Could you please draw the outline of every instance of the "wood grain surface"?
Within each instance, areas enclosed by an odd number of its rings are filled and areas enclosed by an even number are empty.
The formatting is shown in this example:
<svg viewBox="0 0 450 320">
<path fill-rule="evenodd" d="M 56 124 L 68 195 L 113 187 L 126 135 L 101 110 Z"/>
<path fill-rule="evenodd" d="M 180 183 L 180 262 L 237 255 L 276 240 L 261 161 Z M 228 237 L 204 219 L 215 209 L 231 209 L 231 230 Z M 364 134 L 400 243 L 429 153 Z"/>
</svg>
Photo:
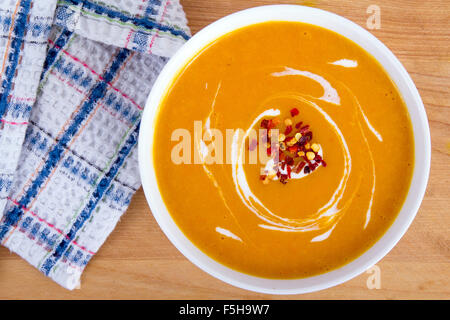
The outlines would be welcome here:
<svg viewBox="0 0 450 320">
<path fill-rule="evenodd" d="M 300 299 L 309 298 L 332 299 L 432 299 L 450 299 L 450 247 L 449 176 L 450 134 L 449 130 L 450 108 L 450 2 L 446 0 L 410 1 L 381 0 L 359 1 L 325 1 L 215 0 L 181 0 L 187 14 L 193 33 L 210 23 L 226 15 L 239 10 L 260 5 L 282 3 L 303 4 L 320 8 L 342 15 L 365 28 L 369 14 L 365 12 L 369 5 L 376 4 L 381 8 L 381 30 L 369 30 L 390 48 L 405 66 L 418 88 L 424 102 L 430 123 L 432 144 L 432 161 L 430 178 L 426 195 L 419 212 L 411 227 L 395 248 L 378 264 L 381 271 L 381 289 L 368 289 L 366 284 L 369 274 L 363 274 L 339 286 L 311 294 L 291 296 L 276 296 L 252 293 L 228 285 L 210 276 L 193 265 L 179 253 L 160 230 L 147 205 L 142 190 L 137 192 L 128 211 L 123 217 L 114 231 L 84 272 L 80 289 L 68 291 L 48 279 L 26 262 L 3 247 L 0 248 L 0 299 L 9 299 L 186 299 Z"/>
</svg>

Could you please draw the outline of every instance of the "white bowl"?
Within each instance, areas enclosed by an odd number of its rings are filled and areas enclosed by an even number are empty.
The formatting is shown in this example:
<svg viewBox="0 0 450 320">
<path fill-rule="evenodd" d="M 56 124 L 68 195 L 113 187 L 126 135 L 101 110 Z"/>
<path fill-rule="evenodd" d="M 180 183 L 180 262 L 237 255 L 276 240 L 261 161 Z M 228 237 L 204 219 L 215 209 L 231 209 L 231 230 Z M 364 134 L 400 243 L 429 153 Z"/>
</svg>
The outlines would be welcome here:
<svg viewBox="0 0 450 320">
<path fill-rule="evenodd" d="M 389 252 L 404 234 L 416 215 L 424 195 L 429 175 L 431 147 L 428 122 L 422 101 L 414 84 L 407 72 L 391 51 L 370 33 L 354 23 L 340 16 L 318 9 L 294 5 L 275 5 L 258 7 L 234 13 L 211 24 L 192 37 L 169 61 L 159 76 L 148 98 L 142 120 L 139 138 L 139 158 L 141 178 L 145 194 L 153 215 L 166 235 L 179 251 L 197 266 L 218 279 L 241 288 L 262 293 L 279 294 L 298 294 L 320 290 L 340 284 L 362 273 L 375 264 Z M 355 42 L 375 57 L 389 74 L 399 90 L 407 106 L 412 123 L 415 143 L 415 165 L 411 185 L 405 202 L 398 216 L 390 228 L 369 250 L 353 261 L 335 270 L 315 276 L 299 279 L 281 280 L 256 277 L 233 270 L 213 260 L 196 247 L 182 232 L 171 217 L 163 201 L 157 184 L 153 162 L 153 140 L 155 124 L 160 103 L 180 69 L 203 48 L 221 36 L 242 27 L 266 21 L 294 21 L 312 24 L 334 31 Z"/>
</svg>

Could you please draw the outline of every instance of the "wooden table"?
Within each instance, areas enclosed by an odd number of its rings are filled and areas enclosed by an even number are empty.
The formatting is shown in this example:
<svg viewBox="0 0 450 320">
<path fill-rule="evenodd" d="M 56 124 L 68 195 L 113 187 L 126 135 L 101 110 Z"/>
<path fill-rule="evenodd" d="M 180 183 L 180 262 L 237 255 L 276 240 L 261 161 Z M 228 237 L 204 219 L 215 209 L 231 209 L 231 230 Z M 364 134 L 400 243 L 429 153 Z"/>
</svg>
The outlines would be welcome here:
<svg viewBox="0 0 450 320">
<path fill-rule="evenodd" d="M 66 299 L 93 298 L 134 299 L 210 299 L 263 299 L 282 298 L 361 299 L 450 298 L 450 251 L 449 172 L 450 136 L 449 132 L 450 102 L 450 2 L 446 0 L 411 1 L 379 0 L 359 1 L 342 0 L 322 1 L 236 0 L 182 0 L 193 33 L 219 18 L 235 11 L 259 5 L 279 3 L 306 4 L 334 12 L 351 20 L 366 28 L 366 21 L 369 16 L 366 11 L 369 5 L 376 4 L 381 8 L 381 29 L 370 31 L 393 51 L 408 70 L 421 94 L 430 122 L 432 142 L 432 162 L 430 179 L 426 195 L 417 217 L 406 234 L 398 244 L 378 265 L 381 271 L 381 289 L 368 289 L 366 284 L 369 274 L 364 274 L 339 286 L 316 293 L 294 296 L 274 296 L 252 293 L 228 285 L 210 276 L 193 265 L 178 252 L 161 231 L 151 214 L 141 189 L 137 192 L 128 211 L 94 259 L 89 264 L 83 275 L 81 289 L 70 292 L 57 285 L 16 255 L 10 253 L 4 247 L 0 247 L 0 298 L 29 299 L 61 298 Z"/>
</svg>

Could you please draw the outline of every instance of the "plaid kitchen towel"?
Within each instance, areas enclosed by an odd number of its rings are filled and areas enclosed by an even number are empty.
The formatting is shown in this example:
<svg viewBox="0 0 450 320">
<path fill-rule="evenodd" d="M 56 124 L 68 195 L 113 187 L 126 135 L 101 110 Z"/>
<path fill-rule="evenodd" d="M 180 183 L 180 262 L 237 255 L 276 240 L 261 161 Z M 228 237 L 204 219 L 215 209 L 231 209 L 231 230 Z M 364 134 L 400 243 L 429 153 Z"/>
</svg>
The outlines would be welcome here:
<svg viewBox="0 0 450 320">
<path fill-rule="evenodd" d="M 62 286 L 72 290 L 78 284 L 82 271 L 113 229 L 140 185 L 136 145 L 141 113 L 152 84 L 167 60 L 190 36 L 185 15 L 178 0 L 2 0 L 0 4 L 0 65 L 2 69 L 0 95 L 0 238 L 2 244 L 19 255 Z"/>
</svg>

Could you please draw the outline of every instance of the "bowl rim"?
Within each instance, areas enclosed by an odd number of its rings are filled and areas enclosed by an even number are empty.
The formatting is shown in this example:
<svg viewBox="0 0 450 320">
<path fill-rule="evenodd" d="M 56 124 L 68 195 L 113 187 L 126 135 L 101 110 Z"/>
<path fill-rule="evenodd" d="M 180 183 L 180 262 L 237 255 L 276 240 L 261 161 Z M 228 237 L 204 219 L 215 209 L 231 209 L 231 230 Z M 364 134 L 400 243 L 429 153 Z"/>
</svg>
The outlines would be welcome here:
<svg viewBox="0 0 450 320">
<path fill-rule="evenodd" d="M 345 282 L 361 274 L 380 260 L 391 250 L 405 233 L 415 217 L 424 196 L 429 176 L 431 156 L 431 143 L 427 116 L 420 96 L 410 76 L 397 58 L 385 45 L 369 32 L 353 22 L 336 14 L 320 9 L 297 5 L 266 5 L 239 11 L 220 19 L 205 27 L 184 44 L 168 62 L 156 80 L 148 97 L 142 117 L 138 143 L 139 170 L 145 195 L 152 213 L 161 229 L 176 248 L 189 260 L 202 270 L 227 283 L 240 288 L 265 294 L 296 294 L 307 293 L 325 289 Z M 158 188 L 153 160 L 153 133 L 161 100 L 181 69 L 199 52 L 215 40 L 232 31 L 250 25 L 269 21 L 295 21 L 316 25 L 335 32 L 351 40 L 367 51 L 380 63 L 396 85 L 407 107 L 410 116 L 414 134 L 415 160 L 413 175 L 406 199 L 398 215 L 390 227 L 376 243 L 357 258 L 338 268 L 325 273 L 310 277 L 298 279 L 270 279 L 253 276 L 234 270 L 214 260 L 205 254 L 188 239 L 174 221 L 167 209 Z"/>
</svg>

